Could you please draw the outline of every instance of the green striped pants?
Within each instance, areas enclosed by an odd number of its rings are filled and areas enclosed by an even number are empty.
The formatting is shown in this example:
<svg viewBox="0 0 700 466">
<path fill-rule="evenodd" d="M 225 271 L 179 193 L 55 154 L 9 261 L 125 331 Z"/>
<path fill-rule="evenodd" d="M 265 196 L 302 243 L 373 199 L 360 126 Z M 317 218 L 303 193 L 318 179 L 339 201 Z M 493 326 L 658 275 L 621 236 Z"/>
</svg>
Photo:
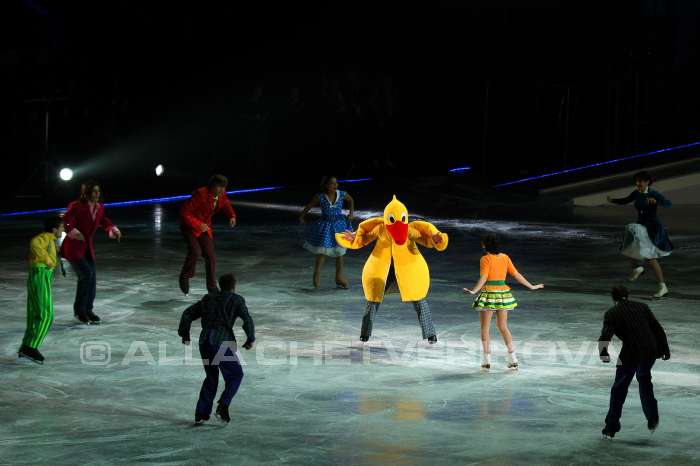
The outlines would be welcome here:
<svg viewBox="0 0 700 466">
<path fill-rule="evenodd" d="M 53 274 L 53 270 L 44 266 L 33 266 L 30 270 L 27 285 L 27 325 L 22 344 L 31 348 L 38 349 L 46 336 L 54 318 L 54 313 L 51 289 L 51 282 Z"/>
</svg>

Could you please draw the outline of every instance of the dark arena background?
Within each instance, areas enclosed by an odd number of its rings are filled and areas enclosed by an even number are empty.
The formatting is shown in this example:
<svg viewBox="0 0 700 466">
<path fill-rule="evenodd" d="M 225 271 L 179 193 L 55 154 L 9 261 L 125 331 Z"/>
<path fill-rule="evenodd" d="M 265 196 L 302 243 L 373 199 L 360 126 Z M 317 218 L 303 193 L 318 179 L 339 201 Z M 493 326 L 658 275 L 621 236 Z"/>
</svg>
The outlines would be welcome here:
<svg viewBox="0 0 700 466">
<path fill-rule="evenodd" d="M 343 465 L 698 464 L 700 293 L 700 2 L 685 0 L 625 0 L 605 2 L 485 0 L 308 2 L 212 2 L 7 0 L 0 7 L 0 151 L 4 178 L 0 186 L 0 422 L 0 465 L 242 464 Z M 210 365 L 214 352 L 228 360 Z M 235 290 L 224 278 L 235 274 Z"/>
</svg>

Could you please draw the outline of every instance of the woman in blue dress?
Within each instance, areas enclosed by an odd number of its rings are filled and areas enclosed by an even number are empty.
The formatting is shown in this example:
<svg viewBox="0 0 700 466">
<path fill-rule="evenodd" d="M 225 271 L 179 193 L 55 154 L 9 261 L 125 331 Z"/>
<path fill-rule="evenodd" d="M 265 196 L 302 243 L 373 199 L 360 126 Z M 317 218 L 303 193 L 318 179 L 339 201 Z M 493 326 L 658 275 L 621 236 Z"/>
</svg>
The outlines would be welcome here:
<svg viewBox="0 0 700 466">
<path fill-rule="evenodd" d="M 673 249 L 673 245 L 663 224 L 657 214 L 658 205 L 666 208 L 671 207 L 672 203 L 657 191 L 650 188 L 653 181 L 651 175 L 645 170 L 634 175 L 636 189 L 626 197 L 614 199 L 608 196 L 608 201 L 615 204 L 627 204 L 633 202 L 638 214 L 637 222 L 627 225 L 620 251 L 631 259 L 633 268 L 629 277 L 629 281 L 634 281 L 644 272 L 643 261 L 648 260 L 654 272 L 659 283 L 659 290 L 654 294 L 654 298 L 661 298 L 668 294 L 668 289 L 664 281 L 664 274 L 657 259 L 670 255 Z"/>
<path fill-rule="evenodd" d="M 348 193 L 338 189 L 337 177 L 327 176 L 321 180 L 321 192 L 314 196 L 304 208 L 299 217 L 300 223 L 305 224 L 305 216 L 313 207 L 321 207 L 321 218 L 313 223 L 308 225 L 305 234 L 304 248 L 316 255 L 313 279 L 314 288 L 320 288 L 320 271 L 326 257 L 335 257 L 336 267 L 336 274 L 335 278 L 336 284 L 339 288 L 347 289 L 348 284 L 343 275 L 343 259 L 346 249 L 336 243 L 335 234 L 353 229 L 351 224 L 354 214 L 354 200 Z M 347 218 L 343 213 L 343 202 L 348 202 L 349 211 Z"/>
</svg>

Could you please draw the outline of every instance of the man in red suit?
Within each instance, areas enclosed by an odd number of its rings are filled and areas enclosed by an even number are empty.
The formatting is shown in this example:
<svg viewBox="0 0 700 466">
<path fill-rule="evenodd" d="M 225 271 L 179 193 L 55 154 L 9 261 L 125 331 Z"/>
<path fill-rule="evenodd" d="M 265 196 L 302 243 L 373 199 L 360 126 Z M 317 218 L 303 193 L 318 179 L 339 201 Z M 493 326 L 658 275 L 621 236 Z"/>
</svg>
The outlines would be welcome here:
<svg viewBox="0 0 700 466">
<path fill-rule="evenodd" d="M 227 178 L 222 175 L 213 175 L 207 187 L 196 189 L 180 210 L 181 229 L 188 248 L 187 255 L 179 279 L 180 290 L 185 294 L 189 294 L 189 279 L 194 276 L 197 261 L 200 257 L 204 257 L 205 262 L 207 289 L 210 293 L 218 290 L 216 280 L 216 256 L 213 243 L 212 216 L 222 210 L 228 218 L 231 227 L 236 226 L 236 214 L 226 195 Z"/>
<path fill-rule="evenodd" d="M 78 282 L 74 304 L 74 314 L 82 322 L 88 324 L 95 324 L 100 322 L 100 318 L 92 311 L 96 292 L 96 278 L 95 255 L 93 240 L 94 235 L 98 228 L 102 229 L 108 234 L 110 238 L 120 240 L 121 236 L 120 230 L 112 224 L 105 214 L 103 205 L 99 202 L 101 191 L 98 183 L 91 181 L 82 185 L 80 199 L 70 203 L 67 210 L 63 216 L 65 226 L 66 236 L 61 246 L 60 255 L 69 261 L 78 278 Z"/>
</svg>

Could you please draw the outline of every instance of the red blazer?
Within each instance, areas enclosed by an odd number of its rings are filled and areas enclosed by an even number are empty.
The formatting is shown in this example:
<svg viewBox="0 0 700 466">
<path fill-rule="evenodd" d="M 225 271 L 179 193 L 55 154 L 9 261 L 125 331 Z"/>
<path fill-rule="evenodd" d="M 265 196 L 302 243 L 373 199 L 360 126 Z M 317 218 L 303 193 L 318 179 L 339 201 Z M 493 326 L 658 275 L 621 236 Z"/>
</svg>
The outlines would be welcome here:
<svg viewBox="0 0 700 466">
<path fill-rule="evenodd" d="M 182 226 L 184 230 L 192 233 L 197 237 L 201 235 L 200 225 L 204 223 L 210 227 L 208 233 L 211 237 L 212 216 L 223 210 L 229 219 L 237 217 L 232 205 L 224 192 L 219 196 L 217 208 L 214 210 L 214 197 L 207 187 L 203 187 L 194 191 L 191 196 L 182 207 L 180 211 L 180 218 Z"/>
<path fill-rule="evenodd" d="M 105 215 L 103 205 L 98 203 L 94 220 L 90 212 L 89 202 L 75 201 L 70 203 L 66 212 L 63 217 L 65 227 L 66 235 L 61 246 L 60 255 L 69 261 L 77 261 L 88 255 L 95 261 L 93 237 L 98 228 L 102 229 L 110 235 L 115 227 Z M 79 230 L 85 238 L 85 242 L 72 238 L 70 234 L 75 229 Z"/>
</svg>

